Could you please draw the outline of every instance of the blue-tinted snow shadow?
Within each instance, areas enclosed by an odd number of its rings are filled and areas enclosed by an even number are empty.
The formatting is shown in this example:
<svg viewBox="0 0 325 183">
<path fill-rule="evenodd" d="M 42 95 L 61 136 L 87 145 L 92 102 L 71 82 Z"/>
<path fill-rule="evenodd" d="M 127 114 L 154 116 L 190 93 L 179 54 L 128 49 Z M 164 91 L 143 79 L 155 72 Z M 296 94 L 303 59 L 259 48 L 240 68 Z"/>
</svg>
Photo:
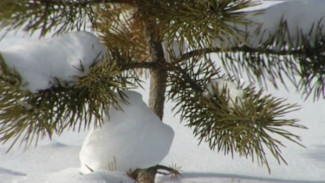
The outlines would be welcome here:
<svg viewBox="0 0 325 183">
<path fill-rule="evenodd" d="M 324 163 L 324 167 L 325 165 L 325 145 L 316 145 L 311 148 L 310 147 L 310 152 L 309 152 L 305 155 L 309 158 L 314 160 L 318 162 Z"/>
<path fill-rule="evenodd" d="M 264 182 L 286 183 L 324 183 L 324 181 L 320 181 L 300 180 L 291 180 L 276 178 L 269 178 L 252 176 L 240 175 L 235 174 L 217 173 L 207 173 L 189 172 L 184 172 L 179 178 L 179 179 L 184 180 L 194 178 L 202 178 L 200 179 L 209 178 L 223 178 L 240 179 Z M 170 177 L 169 176 L 165 176 L 160 178 L 161 182 L 168 181 L 166 182 L 170 181 Z"/>
<path fill-rule="evenodd" d="M 17 176 L 26 176 L 27 174 L 20 172 L 4 168 L 0 167 L 0 174 L 7 174 Z"/>
</svg>

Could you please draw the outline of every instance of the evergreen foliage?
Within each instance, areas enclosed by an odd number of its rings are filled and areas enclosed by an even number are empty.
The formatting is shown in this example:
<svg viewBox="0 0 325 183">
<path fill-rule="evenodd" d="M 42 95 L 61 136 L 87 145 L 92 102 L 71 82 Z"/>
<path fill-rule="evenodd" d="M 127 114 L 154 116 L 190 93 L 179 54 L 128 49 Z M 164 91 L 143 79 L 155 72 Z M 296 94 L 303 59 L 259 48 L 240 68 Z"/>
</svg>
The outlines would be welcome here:
<svg viewBox="0 0 325 183">
<path fill-rule="evenodd" d="M 214 47 L 213 42 L 222 42 L 222 48 L 226 47 L 235 43 L 239 43 L 243 42 L 245 32 L 233 25 L 248 25 L 249 23 L 246 18 L 248 14 L 238 13 L 233 13 L 236 11 L 254 5 L 250 0 L 233 0 L 211 1 L 205 1 L 201 0 L 193 1 L 182 0 L 178 1 L 168 0 L 163 2 L 157 0 L 155 1 L 145 1 L 144 6 L 148 12 L 148 16 L 159 20 L 157 27 L 161 36 L 168 41 L 178 40 L 182 43 L 186 41 L 191 46 L 196 48 L 209 47 Z M 235 24 L 229 24 L 229 22 L 233 23 Z"/>
<path fill-rule="evenodd" d="M 1 125 L 0 132 L 1 136 L 0 140 L 4 142 L 14 138 L 12 145 L 18 140 L 26 141 L 26 148 L 35 140 L 37 141 L 40 137 L 45 135 L 50 137 L 55 133 L 60 134 L 67 128 L 79 129 L 89 127 L 92 122 L 96 125 L 100 125 L 104 113 L 109 110 L 109 107 L 118 107 L 117 102 L 116 91 L 122 95 L 121 90 L 129 83 L 126 78 L 122 75 L 121 71 L 114 62 L 105 61 L 97 65 L 92 66 L 88 75 L 78 78 L 77 84 L 73 85 L 58 83 L 50 89 L 40 91 L 36 93 L 21 89 L 21 80 L 19 74 L 9 70 L 1 58 L 2 62 L 1 66 L 5 66 L 0 76 L 0 81 L 1 85 L 0 92 L 0 107 L 1 111 L 0 119 Z"/>
<path fill-rule="evenodd" d="M 197 57 L 191 59 L 190 63 L 185 63 L 171 74 L 169 83 L 170 87 L 169 96 L 176 104 L 174 110 L 177 109 L 181 116 L 182 120 L 187 121 L 187 126 L 193 129 L 194 135 L 198 138 L 200 142 L 207 142 L 211 149 L 233 155 L 236 151 L 240 156 L 255 158 L 260 164 L 265 164 L 270 171 L 264 148 L 266 147 L 278 161 L 280 163 L 282 161 L 286 163 L 281 154 L 279 146 L 284 146 L 281 141 L 274 138 L 273 135 L 281 136 L 295 143 L 299 144 L 300 138 L 293 134 L 283 128 L 284 126 L 291 127 L 306 128 L 298 124 L 296 119 L 283 119 L 283 114 L 300 109 L 296 104 L 285 104 L 285 100 L 273 97 L 270 95 L 263 95 L 262 89 L 256 92 L 253 86 L 249 86 L 244 89 L 244 96 L 234 99 L 227 97 L 228 87 L 218 88 L 218 85 L 213 86 L 213 92 L 206 96 L 203 93 L 214 78 L 231 79 L 224 76 L 220 75 L 220 69 L 211 69 L 207 61 Z"/>
<path fill-rule="evenodd" d="M 93 22 L 95 13 L 91 5 L 90 1 L 77 1 L 55 0 L 16 0 L 14 1 L 1 1 L 0 3 L 1 11 L 0 15 L 1 27 L 6 27 L 10 30 L 21 28 L 32 33 L 37 30 L 41 30 L 41 36 L 45 35 L 49 32 L 53 31 L 56 33 L 64 32 L 74 30 L 82 30 L 86 29 L 87 21 Z"/>
<path fill-rule="evenodd" d="M 271 81 L 275 87 L 278 87 L 279 82 L 286 86 L 283 78 L 288 78 L 301 94 L 307 98 L 313 93 L 314 100 L 317 100 L 321 98 L 325 98 L 324 66 L 325 62 L 325 27 L 320 23 L 324 20 L 322 18 L 321 20 L 314 22 L 308 33 L 304 34 L 297 30 L 297 39 L 291 39 L 291 34 L 288 29 L 288 22 L 283 20 L 280 21 L 278 30 L 272 35 L 266 34 L 262 36 L 258 48 L 253 48 L 248 46 L 236 47 L 232 47 L 230 51 L 226 51 L 218 55 L 221 60 L 223 65 L 228 72 L 234 75 L 237 79 L 242 77 L 243 72 L 247 73 L 247 77 L 253 81 L 257 81 L 266 87 L 266 81 Z M 214 52 L 214 50 L 209 50 L 209 52 Z"/>
<path fill-rule="evenodd" d="M 245 72 L 251 81 L 257 81 L 264 86 L 267 80 L 277 86 L 279 82 L 286 86 L 284 79 L 286 77 L 307 97 L 313 92 L 316 100 L 325 96 L 324 62 L 325 32 L 321 24 L 316 22 L 309 32 L 316 35 L 314 39 L 310 40 L 310 35 L 300 34 L 296 40 L 292 40 L 285 21 L 279 22 L 279 30 L 273 35 L 266 34 L 267 39 L 261 39 L 259 47 L 253 47 L 247 43 L 248 32 L 240 27 L 255 25 L 247 18 L 263 12 L 245 13 L 238 10 L 255 5 L 249 0 L 197 0 L 193 1 L 183 0 L 65 0 L 1 0 L 0 5 L 0 26 L 3 31 L 10 31 L 21 28 L 32 33 L 41 29 L 40 35 L 63 33 L 74 30 L 92 29 L 109 50 L 109 56 L 98 65 L 93 66 L 89 75 L 79 78 L 77 84 L 72 86 L 59 85 L 35 94 L 21 89 L 19 73 L 8 70 L 3 59 L 0 59 L 0 141 L 5 142 L 11 139 L 27 141 L 27 144 L 41 135 L 51 136 L 54 132 L 59 134 L 66 128 L 78 129 L 89 126 L 93 119 L 97 122 L 101 122 L 103 114 L 112 106 L 116 107 L 115 91 L 122 95 L 122 90 L 133 85 L 140 85 L 139 72 L 154 69 L 167 72 L 167 98 L 175 103 L 174 110 L 191 129 L 200 142 L 207 142 L 212 150 L 220 151 L 232 155 L 236 153 L 247 158 L 249 157 L 270 168 L 266 157 L 269 152 L 279 163 L 285 161 L 281 154 L 280 147 L 285 145 L 277 137 L 282 137 L 299 145 L 300 138 L 288 131 L 286 127 L 305 128 L 297 123 L 297 119 L 285 119 L 284 115 L 299 108 L 296 104 L 287 104 L 285 100 L 268 95 L 264 95 L 262 90 L 257 91 L 252 84 L 244 88 L 244 97 L 235 99 L 227 98 L 227 87 L 213 86 L 213 93 L 206 97 L 202 94 L 214 78 L 221 78 L 237 82 Z M 170 59 L 168 63 L 161 51 L 162 44 L 166 45 Z M 179 43 L 178 47 L 173 44 L 175 40 Z M 222 75 L 221 67 L 227 72 Z M 221 60 L 214 60 L 215 56 Z M 180 52 L 179 57 L 175 52 Z M 187 44 L 187 48 L 182 47 Z"/>
</svg>

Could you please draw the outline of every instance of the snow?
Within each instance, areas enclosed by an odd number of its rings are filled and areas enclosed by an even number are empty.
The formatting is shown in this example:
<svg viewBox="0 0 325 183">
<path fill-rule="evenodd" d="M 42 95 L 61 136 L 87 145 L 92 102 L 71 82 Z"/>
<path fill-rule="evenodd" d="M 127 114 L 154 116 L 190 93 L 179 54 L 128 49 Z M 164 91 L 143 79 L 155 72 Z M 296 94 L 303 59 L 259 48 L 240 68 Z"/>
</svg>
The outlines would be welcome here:
<svg viewBox="0 0 325 183">
<path fill-rule="evenodd" d="M 203 97 L 208 98 L 215 95 L 214 89 L 216 89 L 217 88 L 219 93 L 222 93 L 225 88 L 226 90 L 226 97 L 228 101 L 228 106 L 233 107 L 234 103 L 243 97 L 244 93 L 243 89 L 238 85 L 231 81 L 220 78 L 221 79 L 212 79 L 211 82 L 206 88 L 206 90 L 202 93 Z"/>
<path fill-rule="evenodd" d="M 289 103 L 297 103 L 302 106 L 302 110 L 288 114 L 287 117 L 300 119 L 301 123 L 309 128 L 308 130 L 293 129 L 293 132 L 301 136 L 303 140 L 302 142 L 307 148 L 302 148 L 296 145 L 283 141 L 287 148 L 282 150 L 283 155 L 288 162 L 288 166 L 284 165 L 278 165 L 276 161 L 270 160 L 271 170 L 271 174 L 268 173 L 265 167 L 260 167 L 248 160 L 237 156 L 231 157 L 220 153 L 214 152 L 209 149 L 208 145 L 203 143 L 198 146 L 198 142 L 193 136 L 192 131 L 179 122 L 179 116 L 174 116 L 170 110 L 174 105 L 170 102 L 166 103 L 164 112 L 165 116 L 163 120 L 165 124 L 171 126 L 175 133 L 174 139 L 168 155 L 164 158 L 160 164 L 168 165 L 175 164 L 182 167 L 182 176 L 175 180 L 171 180 L 169 176 L 157 177 L 157 182 L 162 183 L 173 182 L 192 183 L 232 183 L 236 182 L 245 183 L 272 183 L 276 182 L 287 183 L 325 183 L 325 117 L 322 111 L 325 107 L 325 103 L 321 100 L 313 103 L 313 99 L 303 100 L 299 94 L 295 93 L 292 88 L 289 93 L 283 88 L 276 90 L 270 87 L 268 92 L 278 97 L 287 98 Z M 124 173 L 99 170 L 93 173 L 84 175 L 79 174 L 79 170 L 80 164 L 78 156 L 79 152 L 88 133 L 88 131 L 77 133 L 71 131 L 67 131 L 60 136 L 54 136 L 52 140 L 44 139 L 40 141 L 37 147 L 28 149 L 25 153 L 21 148 L 15 147 L 8 153 L 5 153 L 10 144 L 5 144 L 0 146 L 0 182 L 7 183 L 42 183 L 46 182 L 65 183 L 130 183 L 135 181 L 129 179 Z M 15 40 L 17 36 L 12 37 L 8 37 L 0 42 L 0 49 L 8 48 L 9 44 L 21 42 L 22 39 Z M 137 89 L 142 95 L 144 101 L 148 101 L 148 82 L 146 82 L 143 89 Z M 319 11 L 319 7 L 311 11 Z"/>
<path fill-rule="evenodd" d="M 253 0 L 251 1 L 258 4 L 252 7 L 249 7 L 239 11 L 242 11 L 249 12 L 249 11 L 264 10 L 272 6 L 282 3 L 287 2 L 283 0 L 265 0 L 267 1 L 259 0 Z"/>
<path fill-rule="evenodd" d="M 295 1 L 290 1 L 282 3 L 275 1 L 274 5 L 262 10 L 257 10 L 262 12 L 257 15 L 251 17 L 248 19 L 258 25 L 251 25 L 247 27 L 240 29 L 247 29 L 250 36 L 248 39 L 249 46 L 258 47 L 260 42 L 264 42 L 268 39 L 269 35 L 274 35 L 278 30 L 281 21 L 285 21 L 287 24 L 287 29 L 290 34 L 290 38 L 293 40 L 302 40 L 299 36 L 300 34 L 304 35 L 309 36 L 311 45 L 315 37 L 315 29 L 318 23 L 322 26 L 322 32 L 325 32 L 325 0 L 299 0 Z M 289 37 L 287 35 L 283 41 L 289 41 Z M 314 24 L 314 30 L 310 33 L 310 29 Z M 255 12 L 251 7 L 250 9 L 245 10 Z M 259 27 L 260 31 L 255 31 Z M 272 0 L 269 4 L 274 2 Z"/>
<path fill-rule="evenodd" d="M 167 154 L 173 141 L 174 133 L 172 128 L 162 122 L 155 113 L 152 112 L 142 100 L 141 94 L 131 91 L 126 91 L 125 93 L 128 97 L 128 104 L 120 102 L 123 111 L 112 108 L 110 111 L 110 119 L 106 118 L 104 124 L 99 128 L 92 130 L 86 138 L 80 151 L 81 171 L 83 173 L 91 173 L 90 168 L 95 171 L 100 170 L 111 170 L 111 169 L 124 172 L 138 168 L 146 168 L 158 164 Z"/>
<path fill-rule="evenodd" d="M 79 173 L 77 168 L 68 168 L 66 169 L 51 173 L 42 175 L 36 175 L 25 177 L 17 181 L 17 183 L 38 183 L 36 182 L 43 183 L 90 183 L 88 182 L 95 183 L 128 183 L 134 183 L 134 180 L 133 180 L 125 175 L 125 173 L 115 172 L 107 172 L 99 171 L 89 175 L 82 175 Z"/>
<path fill-rule="evenodd" d="M 89 72 L 89 67 L 96 61 L 103 58 L 107 52 L 105 46 L 99 42 L 98 38 L 92 34 L 87 32 L 71 32 L 57 37 L 31 41 L 26 43 L 18 44 L 0 51 L 0 53 L 8 66 L 19 73 L 23 80 L 22 87 L 33 92 L 38 92 L 36 91 L 47 89 L 57 84 L 57 78 L 61 84 L 73 84 L 76 78 L 85 75 Z"/>
<path fill-rule="evenodd" d="M 325 133 L 325 117 L 323 113 L 319 112 L 314 112 L 325 108 L 325 104 L 322 100 L 315 104 L 311 99 L 304 101 L 299 95 L 294 92 L 289 93 L 284 90 L 280 90 L 270 89 L 268 92 L 279 97 L 288 98 L 290 103 L 297 102 L 303 106 L 303 110 L 292 113 L 288 116 L 300 119 L 302 124 L 307 126 L 309 130 L 296 130 L 295 133 L 299 134 L 303 140 L 303 144 L 308 148 L 302 148 L 296 145 L 284 142 L 287 148 L 283 149 L 283 154 L 289 165 L 279 165 L 274 161 L 270 161 L 272 171 L 269 175 L 265 167 L 260 167 L 253 163 L 249 160 L 235 156 L 234 158 L 209 150 L 208 145 L 204 143 L 198 146 L 198 142 L 193 136 L 191 130 L 179 123 L 179 116 L 174 116 L 170 110 L 173 106 L 171 102 L 166 103 L 164 122 L 173 128 L 175 135 L 173 143 L 168 154 L 160 164 L 167 165 L 176 164 L 181 167 L 182 176 L 175 180 L 171 180 L 169 176 L 157 177 L 157 183 L 174 183 L 178 182 L 187 183 L 232 183 L 236 182 L 245 183 L 323 183 L 325 180 Z M 9 144 L 0 146 L 0 181 L 6 183 L 42 183 L 46 182 L 65 183 L 84 183 L 88 182 L 103 183 L 120 183 L 119 179 L 124 183 L 129 183 L 127 177 L 122 172 L 97 171 L 91 174 L 79 175 L 79 162 L 78 155 L 84 140 L 87 137 L 88 131 L 79 133 L 69 131 L 59 136 L 55 136 L 52 141 L 45 139 L 39 142 L 38 147 L 29 149 L 25 152 L 17 147 L 8 153 L 5 153 Z M 148 83 L 144 84 L 144 89 L 137 89 L 143 96 L 145 102 L 149 97 L 147 93 Z"/>
</svg>

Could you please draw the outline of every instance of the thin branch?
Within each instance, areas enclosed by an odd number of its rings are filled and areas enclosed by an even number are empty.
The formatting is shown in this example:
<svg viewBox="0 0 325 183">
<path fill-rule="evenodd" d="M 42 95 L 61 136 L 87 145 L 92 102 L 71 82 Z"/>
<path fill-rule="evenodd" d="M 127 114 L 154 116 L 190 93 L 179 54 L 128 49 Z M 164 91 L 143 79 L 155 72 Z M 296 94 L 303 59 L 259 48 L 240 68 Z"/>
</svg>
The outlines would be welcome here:
<svg viewBox="0 0 325 183">
<path fill-rule="evenodd" d="M 126 3 L 130 4 L 134 3 L 134 0 L 88 0 L 74 1 L 58 0 L 43 0 L 39 2 L 42 3 L 48 4 L 46 3 L 53 4 L 62 4 L 74 6 L 85 6 L 89 4 L 96 3 Z"/>
<path fill-rule="evenodd" d="M 304 51 L 300 49 L 284 50 L 278 50 L 263 48 L 254 48 L 246 46 L 242 46 L 240 47 L 236 46 L 227 49 L 223 48 L 206 48 L 194 50 L 188 52 L 183 54 L 180 59 L 177 60 L 176 63 L 179 63 L 190 58 L 195 56 L 199 56 L 203 54 L 215 53 L 224 52 L 237 52 L 256 53 L 265 54 L 284 55 L 302 55 L 306 53 Z"/>
<path fill-rule="evenodd" d="M 156 68 L 160 65 L 162 65 L 157 62 L 132 62 L 128 63 L 122 64 L 122 70 L 134 69 L 141 68 L 149 69 Z"/>
</svg>

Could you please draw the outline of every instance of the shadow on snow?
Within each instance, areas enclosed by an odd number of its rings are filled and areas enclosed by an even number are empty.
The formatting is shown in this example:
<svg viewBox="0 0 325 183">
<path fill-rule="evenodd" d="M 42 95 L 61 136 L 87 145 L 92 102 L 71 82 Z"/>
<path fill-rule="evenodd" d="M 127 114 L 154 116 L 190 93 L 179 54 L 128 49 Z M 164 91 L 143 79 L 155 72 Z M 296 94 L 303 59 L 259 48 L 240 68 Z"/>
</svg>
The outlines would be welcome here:
<svg viewBox="0 0 325 183">
<path fill-rule="evenodd" d="M 208 173 L 188 172 L 184 172 L 179 178 L 179 180 L 184 180 L 194 178 L 202 178 L 200 179 L 208 178 L 206 179 L 213 178 L 226 178 L 239 179 L 257 181 L 266 182 L 285 183 L 324 183 L 324 181 L 320 181 L 300 180 L 293 180 L 277 178 L 272 178 L 260 177 L 241 175 L 234 174 L 220 173 Z M 166 176 L 165 177 L 161 177 L 161 181 L 163 182 L 166 181 L 170 181 L 170 177 Z"/>
</svg>

